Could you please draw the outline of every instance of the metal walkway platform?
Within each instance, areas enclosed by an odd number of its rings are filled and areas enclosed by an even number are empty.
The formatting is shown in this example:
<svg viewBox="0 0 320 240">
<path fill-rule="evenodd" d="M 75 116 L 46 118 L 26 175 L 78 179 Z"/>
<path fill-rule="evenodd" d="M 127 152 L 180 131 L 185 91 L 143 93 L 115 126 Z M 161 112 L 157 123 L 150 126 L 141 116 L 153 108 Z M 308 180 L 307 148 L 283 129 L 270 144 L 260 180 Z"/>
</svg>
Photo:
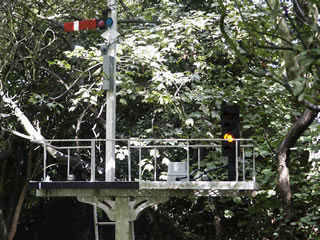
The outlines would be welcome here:
<svg viewBox="0 0 320 240">
<path fill-rule="evenodd" d="M 69 139 L 63 140 L 56 139 L 37 142 L 43 147 L 43 173 L 42 178 L 29 183 L 30 188 L 36 191 L 36 195 L 40 197 L 75 197 L 81 202 L 93 205 L 95 210 L 98 208 L 103 210 L 115 226 L 117 240 L 134 240 L 134 232 L 133 223 L 146 208 L 168 201 L 172 197 L 216 197 L 255 196 L 258 189 L 256 181 L 255 160 L 255 149 L 256 145 L 252 139 L 234 139 L 236 145 L 233 161 L 230 166 L 229 159 L 225 159 L 221 152 L 222 139 L 76 139 Z M 110 162 L 108 151 L 110 145 L 114 145 L 115 155 Z M 96 238 L 98 235 L 97 226 L 97 219 L 95 218 Z M 232 177 L 228 174 L 232 165 Z M 51 157 L 46 153 L 50 151 Z"/>
<path fill-rule="evenodd" d="M 152 182 L 74 182 L 65 181 L 53 182 L 39 182 L 31 181 L 29 185 L 31 189 L 37 190 L 36 191 L 37 196 L 42 197 L 70 197 L 87 196 L 102 197 L 125 196 L 131 196 L 133 197 L 142 196 L 146 197 L 163 196 L 171 197 L 176 196 L 206 196 L 210 197 L 223 196 L 255 196 L 258 186 L 257 182 L 213 181 L 183 182 L 164 182 L 162 181 Z"/>
<path fill-rule="evenodd" d="M 224 196 L 255 195 L 258 186 L 256 182 L 255 163 L 255 149 L 256 145 L 252 139 L 235 139 L 236 143 L 235 156 L 235 181 L 227 181 L 226 176 L 226 160 L 221 155 L 221 145 L 222 139 L 113 139 L 56 139 L 54 140 L 43 140 L 37 143 L 42 145 L 44 150 L 43 169 L 43 178 L 39 181 L 30 181 L 30 188 L 35 189 L 38 196 L 118 196 L 122 195 L 131 196 L 141 196 L 145 194 L 155 196 L 188 196 L 192 195 L 201 196 Z M 118 171 L 118 181 L 104 181 L 107 177 L 106 165 L 103 158 L 105 154 L 107 142 L 114 142 Z M 65 162 L 51 164 L 54 159 L 50 159 L 47 155 L 48 149 L 58 151 L 60 156 L 64 156 Z M 80 169 L 87 172 L 86 181 L 75 178 L 73 174 Z M 212 160 L 206 158 L 200 154 L 205 149 Z M 220 176 L 214 171 L 224 174 L 223 180 L 219 180 Z M 57 171 L 59 176 L 62 176 L 61 180 L 50 180 L 56 179 Z M 200 178 L 205 174 L 206 178 Z"/>
</svg>

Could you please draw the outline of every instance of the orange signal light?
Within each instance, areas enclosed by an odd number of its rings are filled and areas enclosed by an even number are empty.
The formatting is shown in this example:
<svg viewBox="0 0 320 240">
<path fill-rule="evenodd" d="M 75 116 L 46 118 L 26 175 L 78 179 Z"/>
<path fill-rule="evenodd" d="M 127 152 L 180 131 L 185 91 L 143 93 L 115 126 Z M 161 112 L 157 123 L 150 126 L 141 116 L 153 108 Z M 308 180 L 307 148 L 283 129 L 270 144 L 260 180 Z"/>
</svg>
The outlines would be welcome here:
<svg viewBox="0 0 320 240">
<path fill-rule="evenodd" d="M 234 141 L 234 138 L 231 134 L 227 133 L 224 135 L 224 139 L 226 139 L 228 143 L 229 141 L 230 143 Z"/>
</svg>

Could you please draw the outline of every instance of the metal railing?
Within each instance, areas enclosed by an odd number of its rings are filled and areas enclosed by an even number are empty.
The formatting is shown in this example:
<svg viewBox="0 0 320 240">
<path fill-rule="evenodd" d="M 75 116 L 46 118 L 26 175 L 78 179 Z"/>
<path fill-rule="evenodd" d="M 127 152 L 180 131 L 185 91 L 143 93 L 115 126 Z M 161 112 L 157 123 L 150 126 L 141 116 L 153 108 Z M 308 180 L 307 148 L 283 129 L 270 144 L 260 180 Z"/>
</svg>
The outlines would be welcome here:
<svg viewBox="0 0 320 240">
<path fill-rule="evenodd" d="M 115 142 L 115 147 L 116 171 L 120 172 L 118 177 L 120 181 L 151 181 L 166 180 L 166 168 L 169 162 L 187 162 L 187 182 L 195 178 L 190 179 L 190 173 L 200 171 L 206 171 L 212 164 L 219 167 L 222 164 L 226 164 L 226 160 L 221 153 L 221 144 L 224 139 L 47 139 L 36 142 L 43 146 L 43 181 L 50 181 L 48 170 L 55 166 L 66 165 L 66 181 L 76 181 L 73 176 L 73 172 L 76 167 L 80 165 L 91 175 L 88 181 L 101 181 L 101 176 L 104 169 L 105 155 L 105 147 L 107 142 Z M 235 181 L 256 181 L 255 156 L 255 151 L 256 143 L 251 139 L 234 139 L 235 143 Z M 61 158 L 62 155 L 65 161 L 52 164 L 48 164 L 48 152 L 53 152 Z M 207 150 L 207 154 L 205 157 L 201 156 L 201 150 Z M 99 172 L 99 180 L 96 176 L 97 171 Z M 103 179 L 107 179 L 106 175 Z"/>
</svg>

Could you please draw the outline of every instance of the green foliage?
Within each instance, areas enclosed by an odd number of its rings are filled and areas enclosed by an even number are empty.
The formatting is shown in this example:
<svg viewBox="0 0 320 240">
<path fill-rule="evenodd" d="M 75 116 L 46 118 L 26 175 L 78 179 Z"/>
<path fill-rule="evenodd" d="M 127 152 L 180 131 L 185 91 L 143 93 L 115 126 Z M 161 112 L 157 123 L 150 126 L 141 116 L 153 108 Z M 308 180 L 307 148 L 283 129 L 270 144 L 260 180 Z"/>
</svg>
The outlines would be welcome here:
<svg viewBox="0 0 320 240">
<path fill-rule="evenodd" d="M 277 13 L 261 1 L 222 1 L 228 9 L 224 24 L 228 34 L 234 41 L 242 56 L 243 60 L 227 42 L 219 27 L 222 7 L 216 1 L 122 1 L 125 5 L 119 3 L 119 19 L 140 18 L 148 23 L 138 25 L 119 24 L 120 33 L 117 52 L 117 138 L 141 137 L 141 138 L 220 138 L 220 111 L 223 102 L 240 104 L 242 138 L 253 138 L 256 141 L 257 182 L 260 184 L 260 190 L 255 198 L 171 199 L 168 203 L 159 206 L 158 212 L 183 231 L 186 239 L 207 239 L 216 235 L 220 222 L 224 237 L 229 239 L 315 239 L 319 236 L 319 159 L 302 158 L 305 151 L 319 151 L 316 139 L 320 129 L 320 123 L 313 124 L 304 134 L 291 153 L 290 180 L 293 193 L 294 216 L 291 222 L 286 222 L 278 192 L 276 152 L 280 143 L 304 108 L 304 100 L 315 103 L 319 101 L 319 28 L 313 24 L 302 24 L 292 11 L 292 1 L 286 3 L 292 21 L 286 21 L 293 33 L 292 44 L 289 46 L 299 62 L 299 69 L 289 69 L 296 72 L 297 77 L 289 81 L 293 92 L 287 91 L 281 76 L 288 71 L 277 48 L 280 47 L 277 18 L 284 14 L 280 8 Z M 95 30 L 69 34 L 62 32 L 61 23 L 75 19 L 90 19 L 100 15 L 99 11 L 105 7 L 103 1 L 6 1 L 1 9 L 0 61 L 1 78 L 0 90 L 3 90 L 14 99 L 33 124 L 41 129 L 41 134 L 47 138 L 104 138 L 104 91 L 102 90 L 102 59 L 98 50 L 103 40 Z M 0 161 L 0 167 L 6 176 L 3 185 L 7 188 L 1 192 L 0 206 L 14 206 L 20 190 L 17 187 L 9 198 L 12 185 L 21 187 L 26 174 L 26 156 L 30 143 L 22 142 L 16 154 L 10 158 L 10 168 Z M 153 158 L 159 158 L 164 168 L 169 157 L 153 150 L 142 160 L 144 173 L 152 177 Z M 24 208 L 23 222 L 27 226 L 34 209 L 41 205 L 34 196 L 28 196 Z M 0 119 L 4 129 L 23 131 L 20 124 L 14 117 Z M 161 223 L 149 219 L 149 224 L 160 223 L 151 231 L 153 235 L 169 239 L 169 235 L 160 229 Z M 3 134 L 0 140 L 1 151 L 14 144 L 13 137 Z M 126 147 L 117 146 L 116 156 L 120 163 L 128 155 Z M 42 153 L 36 150 L 32 160 L 32 169 L 37 167 Z M 0 113 L 10 113 L 9 108 L 0 103 Z M 206 157 L 204 166 L 211 166 L 214 156 Z M 270 73 L 261 77 L 251 72 Z M 13 173 L 12 166 L 19 170 Z"/>
</svg>

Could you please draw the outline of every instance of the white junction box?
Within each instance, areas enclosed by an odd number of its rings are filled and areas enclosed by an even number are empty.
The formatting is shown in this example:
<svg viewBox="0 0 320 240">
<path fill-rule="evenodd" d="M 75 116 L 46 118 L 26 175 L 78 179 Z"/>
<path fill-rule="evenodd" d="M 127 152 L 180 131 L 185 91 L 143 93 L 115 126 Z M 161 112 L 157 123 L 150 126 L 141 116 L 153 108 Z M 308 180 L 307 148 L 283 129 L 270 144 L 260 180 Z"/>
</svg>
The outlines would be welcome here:
<svg viewBox="0 0 320 240">
<path fill-rule="evenodd" d="M 170 162 L 168 166 L 168 176 L 167 181 L 187 181 L 188 179 L 188 169 L 187 162 Z"/>
</svg>

